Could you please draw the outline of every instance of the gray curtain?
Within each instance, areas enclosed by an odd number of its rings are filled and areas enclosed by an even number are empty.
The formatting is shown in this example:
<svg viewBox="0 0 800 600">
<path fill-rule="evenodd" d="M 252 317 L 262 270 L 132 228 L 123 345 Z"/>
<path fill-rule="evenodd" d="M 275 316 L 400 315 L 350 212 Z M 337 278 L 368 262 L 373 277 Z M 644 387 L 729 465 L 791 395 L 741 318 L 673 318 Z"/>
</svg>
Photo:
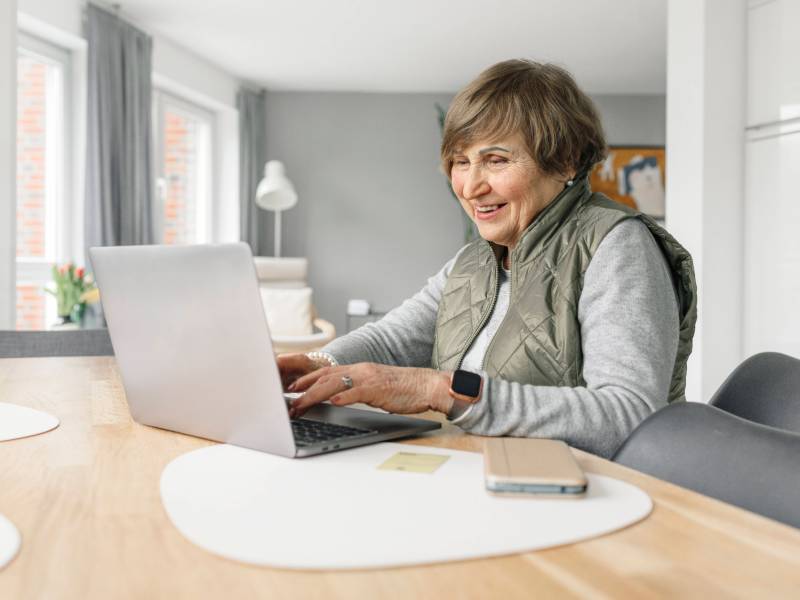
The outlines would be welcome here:
<svg viewBox="0 0 800 600">
<path fill-rule="evenodd" d="M 154 183 L 152 175 L 151 152 L 151 67 L 152 40 L 149 36 L 113 14 L 89 4 L 87 8 L 86 33 L 88 45 L 88 96 L 85 237 L 87 247 L 93 246 L 145 244 L 153 242 L 152 204 Z"/>
<path fill-rule="evenodd" d="M 239 114 L 239 153 L 240 167 L 239 171 L 240 191 L 240 232 L 241 240 L 249 244 L 254 254 L 258 255 L 260 250 L 260 232 L 265 231 L 263 222 L 266 216 L 255 204 L 254 200 L 257 186 L 263 176 L 263 172 L 266 159 L 266 94 L 264 90 L 257 92 L 241 87 L 237 95 L 237 106 Z"/>
</svg>

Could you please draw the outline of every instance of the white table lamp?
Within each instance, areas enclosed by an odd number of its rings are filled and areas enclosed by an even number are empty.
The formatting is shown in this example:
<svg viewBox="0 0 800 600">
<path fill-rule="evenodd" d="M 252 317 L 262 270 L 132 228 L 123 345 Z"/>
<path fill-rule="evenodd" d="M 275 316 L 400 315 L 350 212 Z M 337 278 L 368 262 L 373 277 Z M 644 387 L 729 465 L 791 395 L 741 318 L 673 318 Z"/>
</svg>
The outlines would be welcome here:
<svg viewBox="0 0 800 600">
<path fill-rule="evenodd" d="M 262 209 L 275 212 L 274 256 L 279 258 L 281 243 L 281 211 L 292 208 L 297 202 L 297 194 L 291 181 L 286 177 L 284 166 L 280 161 L 273 160 L 266 163 L 264 171 L 264 177 L 260 182 L 257 188 L 255 201 L 257 206 Z"/>
</svg>

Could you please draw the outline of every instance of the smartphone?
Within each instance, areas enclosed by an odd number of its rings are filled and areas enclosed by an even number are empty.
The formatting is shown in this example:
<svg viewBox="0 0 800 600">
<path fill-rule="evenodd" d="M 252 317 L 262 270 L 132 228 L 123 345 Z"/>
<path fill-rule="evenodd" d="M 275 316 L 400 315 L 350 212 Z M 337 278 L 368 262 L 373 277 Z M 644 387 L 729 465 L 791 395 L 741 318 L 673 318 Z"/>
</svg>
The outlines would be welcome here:
<svg viewBox="0 0 800 600">
<path fill-rule="evenodd" d="M 563 441 L 533 438 L 491 438 L 486 441 L 484 449 L 485 477 L 486 489 L 492 494 L 510 497 L 539 497 L 578 498 L 585 495 L 588 485 L 586 477 L 569 448 Z"/>
</svg>

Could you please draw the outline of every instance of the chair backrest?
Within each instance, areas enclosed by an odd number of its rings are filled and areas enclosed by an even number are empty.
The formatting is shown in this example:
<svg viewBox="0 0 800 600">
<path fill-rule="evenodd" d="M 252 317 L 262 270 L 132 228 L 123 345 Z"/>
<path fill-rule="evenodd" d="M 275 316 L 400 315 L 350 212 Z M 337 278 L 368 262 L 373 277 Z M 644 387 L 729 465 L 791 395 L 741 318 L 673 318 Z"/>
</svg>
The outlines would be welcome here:
<svg viewBox="0 0 800 600">
<path fill-rule="evenodd" d="M 64 356 L 113 356 L 114 352 L 107 329 L 87 329 L 85 330 L 50 331 L 0 331 L 0 358 L 41 357 Z"/>
<path fill-rule="evenodd" d="M 662 479 L 800 528 L 800 478 L 798 474 L 798 458 L 800 454 L 800 435 L 750 422 L 708 405 L 688 402 L 672 404 L 656 412 L 639 425 L 614 455 L 614 461 Z"/>
<path fill-rule="evenodd" d="M 708 403 L 739 417 L 761 424 L 800 433 L 800 360 L 780 353 L 768 352 L 754 355 L 746 360 L 733 371 Z"/>
<path fill-rule="evenodd" d="M 308 266 L 308 260 L 304 257 L 269 257 L 255 256 L 254 261 L 260 288 L 303 288 L 307 286 Z"/>
</svg>

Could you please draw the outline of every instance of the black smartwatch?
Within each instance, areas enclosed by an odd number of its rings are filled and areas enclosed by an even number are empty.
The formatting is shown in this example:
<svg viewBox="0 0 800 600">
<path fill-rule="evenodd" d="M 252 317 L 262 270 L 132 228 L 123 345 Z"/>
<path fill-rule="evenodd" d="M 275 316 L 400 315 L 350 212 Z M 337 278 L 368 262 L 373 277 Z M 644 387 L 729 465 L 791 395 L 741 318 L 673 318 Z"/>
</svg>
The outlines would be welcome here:
<svg viewBox="0 0 800 600">
<path fill-rule="evenodd" d="M 453 404 L 447 415 L 448 420 L 455 420 L 461 416 L 480 398 L 482 386 L 482 379 L 480 375 L 464 370 L 458 369 L 453 374 L 451 381 L 450 393 L 453 398 Z"/>
</svg>

